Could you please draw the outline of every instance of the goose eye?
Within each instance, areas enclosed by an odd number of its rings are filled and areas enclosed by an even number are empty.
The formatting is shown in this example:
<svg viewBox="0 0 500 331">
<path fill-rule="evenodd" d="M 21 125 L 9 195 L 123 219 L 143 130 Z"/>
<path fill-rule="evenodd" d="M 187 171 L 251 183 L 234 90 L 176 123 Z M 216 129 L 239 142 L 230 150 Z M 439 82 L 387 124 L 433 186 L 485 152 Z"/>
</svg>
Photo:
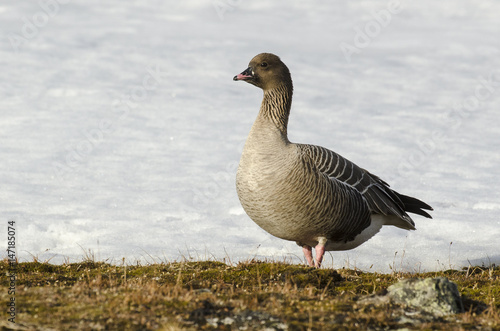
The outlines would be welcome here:
<svg viewBox="0 0 500 331">
<path fill-rule="evenodd" d="M 267 67 L 268 63 L 267 65 L 267 62 L 264 62 L 259 65 L 262 67 Z"/>
</svg>

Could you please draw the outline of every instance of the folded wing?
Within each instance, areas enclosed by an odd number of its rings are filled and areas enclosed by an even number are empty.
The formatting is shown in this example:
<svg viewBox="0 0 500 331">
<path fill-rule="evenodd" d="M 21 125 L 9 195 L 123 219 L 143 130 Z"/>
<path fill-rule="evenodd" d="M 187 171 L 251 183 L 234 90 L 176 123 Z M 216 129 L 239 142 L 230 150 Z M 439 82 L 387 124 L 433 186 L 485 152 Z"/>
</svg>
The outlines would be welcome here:
<svg viewBox="0 0 500 331">
<path fill-rule="evenodd" d="M 298 144 L 299 149 L 313 160 L 317 168 L 333 180 L 337 180 L 345 183 L 353 187 L 362 194 L 372 213 L 390 216 L 396 216 L 405 222 L 397 222 L 393 225 L 407 229 L 415 229 L 415 224 L 407 212 L 418 214 L 429 218 L 433 218 L 424 210 L 433 210 L 429 205 L 418 199 L 401 194 L 391 189 L 386 182 L 336 153 L 323 147 L 312 145 Z"/>
</svg>

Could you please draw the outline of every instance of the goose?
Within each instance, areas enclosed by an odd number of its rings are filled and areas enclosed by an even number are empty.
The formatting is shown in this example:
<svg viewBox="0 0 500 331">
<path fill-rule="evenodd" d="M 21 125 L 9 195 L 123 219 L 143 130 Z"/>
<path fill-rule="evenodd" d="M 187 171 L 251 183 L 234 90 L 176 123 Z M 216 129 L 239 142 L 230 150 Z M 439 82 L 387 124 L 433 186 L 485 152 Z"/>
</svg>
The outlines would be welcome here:
<svg viewBox="0 0 500 331">
<path fill-rule="evenodd" d="M 293 86 L 289 69 L 275 54 L 262 53 L 255 56 L 250 62 L 247 69 L 233 77 L 233 81 L 244 81 L 263 89 L 263 98 L 259 112 L 245 143 L 236 175 L 236 188 L 241 205 L 249 217 L 258 225 L 273 236 L 290 241 L 295 241 L 302 249 L 309 266 L 320 268 L 325 251 L 336 251 L 352 249 L 372 238 L 385 224 L 408 230 L 415 230 L 415 224 L 407 212 L 433 218 L 424 210 L 434 210 L 429 205 L 418 199 L 395 192 L 383 180 L 331 150 L 315 145 L 291 143 L 287 135 L 287 127 L 292 102 Z M 311 253 L 314 246 L 316 259 Z"/>
</svg>

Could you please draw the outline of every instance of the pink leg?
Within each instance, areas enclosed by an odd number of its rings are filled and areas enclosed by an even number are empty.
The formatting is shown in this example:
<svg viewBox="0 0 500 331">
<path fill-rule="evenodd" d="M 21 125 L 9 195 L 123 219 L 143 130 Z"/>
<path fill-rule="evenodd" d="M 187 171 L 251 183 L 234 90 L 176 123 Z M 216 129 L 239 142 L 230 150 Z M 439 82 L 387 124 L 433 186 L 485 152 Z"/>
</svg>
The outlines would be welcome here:
<svg viewBox="0 0 500 331">
<path fill-rule="evenodd" d="M 315 267 L 320 269 L 322 261 L 325 251 L 325 247 L 324 244 L 319 243 L 315 248 L 316 256 L 316 260 Z"/>
<path fill-rule="evenodd" d="M 305 245 L 303 245 L 303 252 L 306 259 L 309 265 L 309 266 L 314 267 L 315 265 L 313 261 L 312 253 L 312 249 L 311 246 Z"/>
</svg>

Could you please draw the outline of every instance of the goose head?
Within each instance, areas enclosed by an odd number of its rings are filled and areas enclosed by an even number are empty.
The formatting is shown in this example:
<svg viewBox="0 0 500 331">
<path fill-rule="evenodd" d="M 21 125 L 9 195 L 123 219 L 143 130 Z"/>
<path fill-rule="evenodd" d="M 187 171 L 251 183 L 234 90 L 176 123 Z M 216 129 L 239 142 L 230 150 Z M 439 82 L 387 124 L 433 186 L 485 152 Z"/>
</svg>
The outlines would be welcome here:
<svg viewBox="0 0 500 331">
<path fill-rule="evenodd" d="M 269 90 L 282 86 L 283 84 L 292 86 L 292 82 L 290 72 L 286 65 L 282 62 L 278 56 L 270 53 L 261 53 L 253 58 L 250 62 L 247 69 L 233 78 L 234 81 L 244 81 L 254 85 L 264 90 L 264 91 Z"/>
</svg>

